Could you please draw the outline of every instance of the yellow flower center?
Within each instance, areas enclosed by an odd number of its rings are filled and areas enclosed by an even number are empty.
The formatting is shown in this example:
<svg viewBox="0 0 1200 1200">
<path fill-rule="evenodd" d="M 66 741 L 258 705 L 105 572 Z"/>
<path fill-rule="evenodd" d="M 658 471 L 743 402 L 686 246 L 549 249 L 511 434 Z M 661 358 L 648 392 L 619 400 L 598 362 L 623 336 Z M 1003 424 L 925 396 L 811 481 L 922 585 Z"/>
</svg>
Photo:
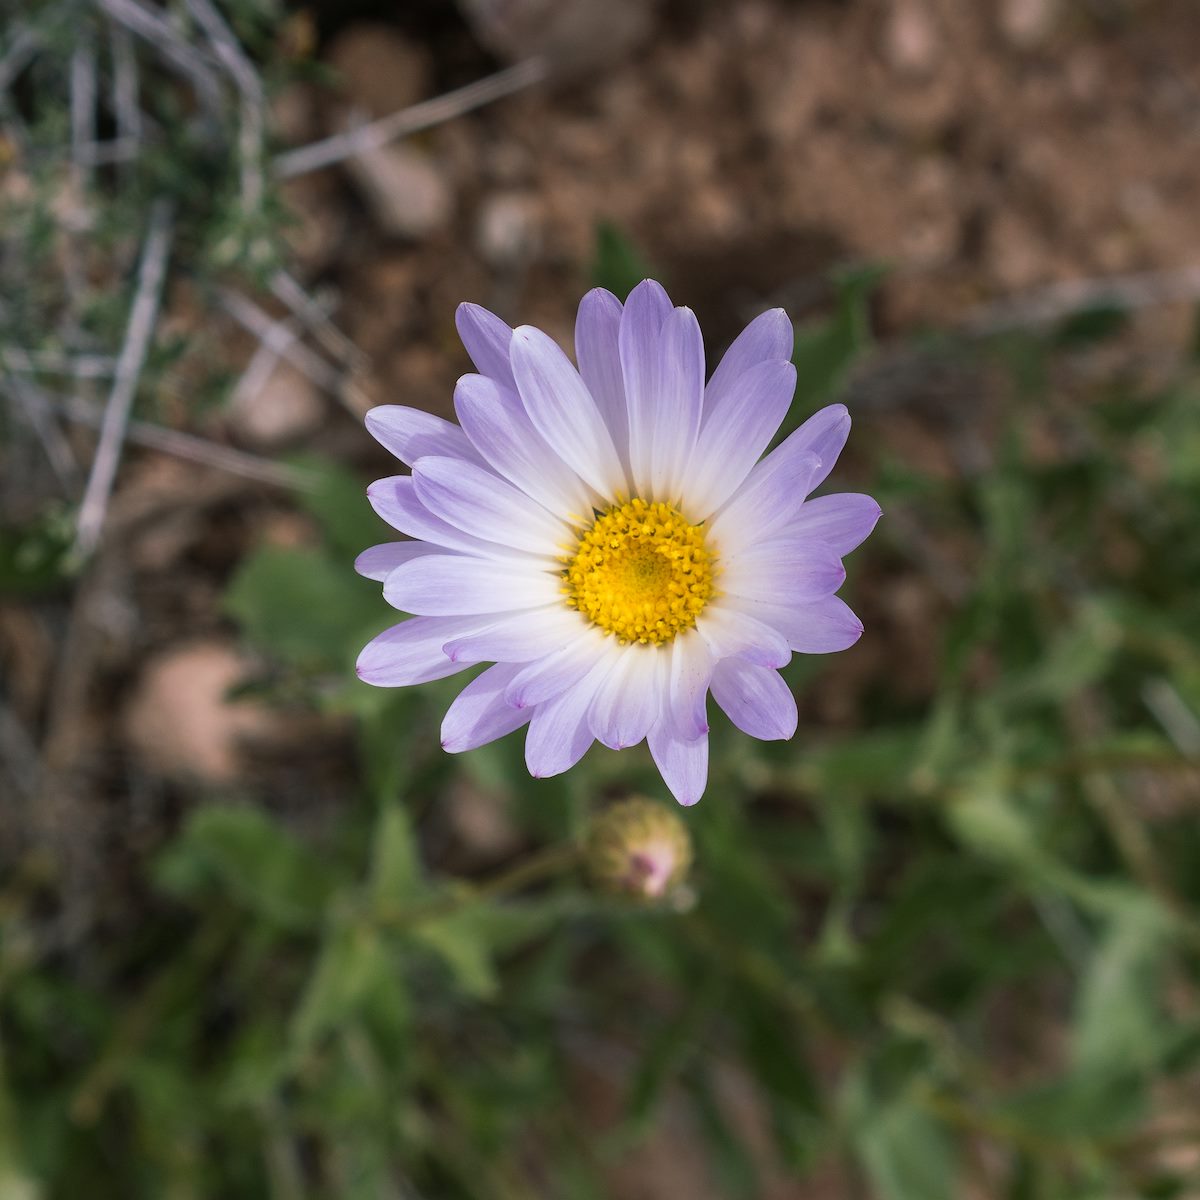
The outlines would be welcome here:
<svg viewBox="0 0 1200 1200">
<path fill-rule="evenodd" d="M 615 634 L 622 643 L 664 644 L 692 625 L 714 593 L 715 556 L 706 545 L 703 525 L 691 525 L 672 505 L 635 498 L 598 514 L 591 525 L 579 531 L 578 545 L 563 571 L 566 602 L 606 632 Z"/>
</svg>

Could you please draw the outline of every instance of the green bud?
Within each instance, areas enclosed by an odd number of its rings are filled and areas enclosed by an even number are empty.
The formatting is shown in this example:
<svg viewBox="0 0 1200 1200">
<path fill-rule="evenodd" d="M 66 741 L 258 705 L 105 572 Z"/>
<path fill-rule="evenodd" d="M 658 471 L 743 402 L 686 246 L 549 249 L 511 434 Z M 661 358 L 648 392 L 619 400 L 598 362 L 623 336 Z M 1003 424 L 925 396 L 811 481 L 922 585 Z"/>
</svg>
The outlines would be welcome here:
<svg viewBox="0 0 1200 1200">
<path fill-rule="evenodd" d="M 610 806 L 594 818 L 585 840 L 585 861 L 589 875 L 598 889 L 612 894 L 645 900 L 659 900 L 671 894 L 685 879 L 693 858 L 690 835 L 685 824 L 675 811 L 647 798 L 635 797 Z"/>
</svg>

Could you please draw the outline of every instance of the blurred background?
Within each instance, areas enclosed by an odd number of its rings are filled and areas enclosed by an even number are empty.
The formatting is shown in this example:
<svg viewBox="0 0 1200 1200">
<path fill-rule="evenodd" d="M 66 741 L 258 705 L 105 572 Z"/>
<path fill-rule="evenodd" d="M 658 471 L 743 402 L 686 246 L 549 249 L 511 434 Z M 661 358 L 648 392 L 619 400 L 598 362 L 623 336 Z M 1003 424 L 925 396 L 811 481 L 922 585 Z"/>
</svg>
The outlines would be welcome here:
<svg viewBox="0 0 1200 1200">
<path fill-rule="evenodd" d="M 0 1200 L 735 1198 L 774 1200 L 1162 1200 L 1200 1196 L 1200 26 L 1193 0 L 558 0 L 8 0 L 0 6 Z M 692 869 L 663 896 L 639 895 L 619 866 L 651 822 L 676 818 L 645 751 L 593 751 L 564 778 L 529 780 L 519 735 L 456 758 L 438 749 L 439 719 L 460 678 L 396 693 L 359 684 L 351 667 L 360 645 L 396 618 L 352 558 L 389 534 L 364 502 L 366 482 L 396 469 L 361 426 L 371 404 L 404 403 L 449 416 L 454 381 L 470 367 L 453 331 L 454 306 L 470 299 L 569 342 L 577 299 L 596 283 L 621 293 L 650 273 L 700 316 L 711 364 L 746 320 L 779 304 L 796 320 L 799 385 L 788 428 L 834 399 L 850 406 L 856 427 L 831 487 L 873 493 L 886 513 L 842 591 L 867 627 L 851 651 L 791 663 L 801 730 L 790 744 L 751 742 L 714 713 L 711 784 L 669 837 Z M 619 801 L 638 793 L 662 805 L 621 828 Z"/>
</svg>

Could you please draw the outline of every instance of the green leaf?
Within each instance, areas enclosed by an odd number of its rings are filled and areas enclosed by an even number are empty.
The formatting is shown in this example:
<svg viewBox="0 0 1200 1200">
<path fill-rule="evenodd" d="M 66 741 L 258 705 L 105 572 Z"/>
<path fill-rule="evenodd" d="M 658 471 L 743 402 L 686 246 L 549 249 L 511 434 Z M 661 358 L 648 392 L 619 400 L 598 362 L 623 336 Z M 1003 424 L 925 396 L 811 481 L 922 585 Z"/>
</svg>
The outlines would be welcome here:
<svg viewBox="0 0 1200 1200">
<path fill-rule="evenodd" d="M 71 550 L 74 539 L 74 530 L 71 522 L 63 512 L 55 510 L 22 527 L 0 528 L 0 595 L 35 596 L 63 588 L 69 583 L 73 565 Z"/>
<path fill-rule="evenodd" d="M 1125 1075 L 1151 1068 L 1173 1031 L 1162 1010 L 1162 973 L 1169 944 L 1170 925 L 1161 908 L 1146 897 L 1131 892 L 1127 902 L 1115 910 L 1088 963 L 1079 990 L 1072 1039 L 1072 1058 L 1079 1071 Z"/>
<path fill-rule="evenodd" d="M 486 911 L 478 908 L 468 907 L 441 918 L 422 922 L 413 929 L 413 938 L 435 954 L 446 966 L 462 991 L 474 999 L 485 1000 L 496 996 L 499 986 L 492 958 Z"/>
<path fill-rule="evenodd" d="M 956 1147 L 944 1127 L 912 1099 L 898 1098 L 877 1108 L 867 1096 L 863 1113 L 853 1133 L 855 1148 L 880 1200 L 956 1200 L 960 1195 Z"/>
<path fill-rule="evenodd" d="M 371 894 L 376 905 L 386 908 L 400 908 L 424 890 L 421 874 L 420 863 L 407 811 L 395 802 L 382 806 L 377 822 L 373 839 L 371 878 Z"/>
<path fill-rule="evenodd" d="M 351 1021 L 365 1017 L 372 1007 L 383 1007 L 395 1014 L 404 1012 L 407 1001 L 392 955 L 378 931 L 366 923 L 344 919 L 334 919 L 327 932 L 317 962 L 292 1021 L 291 1036 L 294 1048 L 303 1053 L 324 1035 L 338 1030 Z"/>
<path fill-rule="evenodd" d="M 632 289 L 644 279 L 655 277 L 656 273 L 632 243 L 616 225 L 603 220 L 596 227 L 594 256 L 590 271 L 593 284 L 607 289 L 624 301 Z"/>
<path fill-rule="evenodd" d="M 242 564 L 225 594 L 225 608 L 253 642 L 291 667 L 314 670 L 344 670 L 371 632 L 386 625 L 386 614 L 377 594 L 377 586 L 354 575 L 351 567 L 331 561 L 325 554 L 315 550 L 263 547 Z"/>
<path fill-rule="evenodd" d="M 261 811 L 250 806 L 210 805 L 193 812 L 183 833 L 157 861 L 155 875 L 159 887 L 181 898 L 196 900 L 207 898 L 214 890 L 278 925 L 301 930 L 318 925 L 332 884 L 323 864 L 311 851 Z"/>
<path fill-rule="evenodd" d="M 317 456 L 298 456 L 293 459 L 294 465 L 304 470 L 311 479 L 311 486 L 298 493 L 298 499 L 320 524 L 337 556 L 349 563 L 364 549 L 382 540 L 379 520 L 366 497 L 366 483 L 355 474 L 339 464 Z"/>
<path fill-rule="evenodd" d="M 781 434 L 785 434 L 798 426 L 807 416 L 833 399 L 844 382 L 851 368 L 871 341 L 868 304 L 871 293 L 884 273 L 879 267 L 867 267 L 845 272 L 835 278 L 836 304 L 833 315 L 798 331 L 792 360 L 797 367 L 797 390 L 792 406 L 784 422 Z"/>
</svg>

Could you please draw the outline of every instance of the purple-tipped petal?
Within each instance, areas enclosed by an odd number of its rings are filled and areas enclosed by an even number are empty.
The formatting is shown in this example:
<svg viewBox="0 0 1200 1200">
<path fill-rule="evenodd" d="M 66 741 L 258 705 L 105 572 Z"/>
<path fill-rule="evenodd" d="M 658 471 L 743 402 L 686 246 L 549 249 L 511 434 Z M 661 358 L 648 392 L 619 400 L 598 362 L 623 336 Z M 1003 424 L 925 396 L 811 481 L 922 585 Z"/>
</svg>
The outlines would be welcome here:
<svg viewBox="0 0 1200 1200">
<path fill-rule="evenodd" d="M 558 582 L 548 574 L 528 567 L 464 555 L 435 555 L 415 559 L 393 571 L 385 582 L 384 595 L 388 602 L 401 610 L 420 615 L 493 614 L 548 605 L 558 599 Z"/>
<path fill-rule="evenodd" d="M 822 464 L 811 485 L 812 490 L 822 483 L 832 470 L 847 440 L 851 425 L 850 414 L 844 404 L 834 404 L 820 410 L 807 419 L 778 449 L 775 454 L 790 442 L 795 442 L 794 451 L 805 451 L 815 454 Z"/>
<path fill-rule="evenodd" d="M 367 490 L 368 501 L 381 518 L 400 532 L 434 546 L 482 556 L 494 557 L 508 561 L 531 561 L 527 556 L 510 547 L 486 541 L 463 532 L 428 511 L 417 496 L 412 476 L 394 476 L 374 481 Z"/>
<path fill-rule="evenodd" d="M 450 640 L 442 649 L 452 660 L 470 663 L 489 661 L 523 664 L 546 656 L 548 646 L 560 645 L 579 636 L 586 622 L 578 613 L 557 604 L 533 610 L 521 611 L 506 616 L 478 632 Z"/>
<path fill-rule="evenodd" d="M 586 718 L 594 696 L 612 663 L 606 661 L 597 664 L 581 679 L 559 696 L 538 706 L 533 714 L 527 735 L 525 753 L 527 768 L 536 779 L 560 774 L 576 764 L 595 741 Z"/>
<path fill-rule="evenodd" d="M 466 435 L 493 469 L 551 512 L 562 514 L 582 514 L 590 511 L 591 495 L 579 477 L 561 461 L 533 426 L 516 391 L 482 375 L 466 375 L 459 380 L 455 392 L 455 409 Z"/>
<path fill-rule="evenodd" d="M 795 518 L 822 467 L 819 457 L 786 442 L 753 469 L 745 482 L 711 521 L 710 536 L 715 544 L 733 550 L 752 545 L 780 530 Z"/>
<path fill-rule="evenodd" d="M 580 375 L 593 398 L 610 433 L 623 466 L 629 468 L 629 422 L 619 348 L 619 331 L 623 306 L 616 296 L 602 288 L 594 288 L 583 297 L 578 310 L 575 331 L 575 349 Z"/>
<path fill-rule="evenodd" d="M 663 707 L 660 668 L 667 655 L 656 647 L 630 645 L 621 651 L 608 675 L 595 694 L 588 716 L 590 729 L 596 739 L 609 748 L 619 750 L 638 744 L 646 735 L 651 725 L 660 717 Z"/>
<path fill-rule="evenodd" d="M 531 421 L 553 450 L 578 475 L 602 496 L 612 496 L 621 491 L 625 481 L 624 471 L 608 430 L 593 399 L 565 354 L 547 335 L 529 326 L 522 326 L 514 332 L 511 358 L 519 392 Z"/>
<path fill-rule="evenodd" d="M 449 753 L 457 753 L 476 748 L 493 741 L 523 726 L 530 718 L 532 712 L 515 710 L 504 703 L 503 692 L 516 668 L 510 664 L 498 664 L 483 672 L 462 690 L 446 712 L 441 728 L 441 747 Z"/>
<path fill-rule="evenodd" d="M 862 635 L 863 627 L 861 622 L 840 597 L 828 596 L 812 603 L 793 605 L 765 598 L 727 597 L 723 602 L 775 628 L 786 637 L 791 648 L 798 653 L 818 654 L 840 652 L 855 644 Z"/>
<path fill-rule="evenodd" d="M 705 392 L 703 425 L 707 426 L 710 421 L 717 418 L 733 390 L 739 387 L 742 376 L 762 364 L 789 362 L 793 355 L 795 339 L 793 326 L 784 309 L 776 308 L 763 313 L 750 322 L 729 347 L 712 375 Z"/>
<path fill-rule="evenodd" d="M 451 458 L 424 457 L 415 464 L 413 474 L 417 496 L 427 509 L 439 518 L 471 535 L 533 554 L 559 557 L 569 546 L 573 537 L 567 525 L 514 486 L 479 467 Z"/>
<path fill-rule="evenodd" d="M 744 481 L 774 436 L 790 405 L 795 391 L 796 368 L 788 361 L 768 361 L 754 366 L 729 383 L 722 391 L 722 403 L 715 413 L 707 413 L 688 470 L 687 501 L 693 520 L 703 520 L 725 502 Z"/>
<path fill-rule="evenodd" d="M 698 322 L 691 309 L 682 307 L 674 309 L 664 322 L 660 336 L 659 396 L 655 406 L 651 451 L 651 484 L 653 497 L 678 504 L 686 480 L 686 472 L 699 431 L 703 401 L 705 364 L 703 342 Z"/>
<path fill-rule="evenodd" d="M 487 376 L 508 387 L 515 387 L 510 361 L 510 345 L 513 331 L 503 320 L 476 304 L 462 303 L 456 313 L 456 326 L 464 346 L 480 374 Z"/>
<path fill-rule="evenodd" d="M 812 602 L 835 593 L 845 580 L 845 570 L 839 557 L 822 542 L 781 538 L 751 546 L 726 562 L 721 579 L 723 595 L 770 599 L 785 598 L 788 603 Z"/>
<path fill-rule="evenodd" d="M 483 460 L 460 427 L 425 411 L 400 405 L 384 405 L 373 408 L 366 414 L 365 423 L 368 430 L 377 441 L 402 462 L 410 467 L 418 458 L 428 455 L 446 456 L 479 464 Z"/>
<path fill-rule="evenodd" d="M 764 740 L 786 740 L 795 734 L 798 722 L 796 703 L 791 691 L 776 671 L 733 658 L 720 662 L 714 672 L 711 687 L 714 698 L 737 727 L 751 736 Z"/>
<path fill-rule="evenodd" d="M 511 681 L 505 693 L 506 702 L 515 707 L 527 707 L 536 705 L 556 696 L 583 677 L 606 656 L 612 645 L 595 627 L 588 626 L 583 632 L 566 644 L 527 664 Z"/>
<path fill-rule="evenodd" d="M 389 628 L 374 638 L 360 653 L 356 666 L 359 677 L 371 685 L 392 687 L 416 684 L 446 677 L 464 669 L 469 664 L 452 662 L 442 651 L 443 642 L 456 633 L 470 630 L 478 624 L 469 618 L 453 617 L 414 617 Z"/>
<path fill-rule="evenodd" d="M 356 572 L 364 577 L 381 582 L 397 567 L 414 558 L 433 553 L 443 553 L 442 549 L 420 541 L 393 541 L 374 546 L 357 555 L 354 565 Z"/>
<path fill-rule="evenodd" d="M 707 644 L 715 660 L 731 657 L 739 657 L 760 666 L 776 669 L 787 664 L 791 657 L 791 650 L 785 637 L 776 629 L 744 612 L 717 603 L 709 605 L 697 619 L 696 628 Z"/>
<path fill-rule="evenodd" d="M 673 309 L 666 291 L 655 281 L 645 280 L 632 290 L 622 310 L 619 332 L 619 351 L 629 420 L 630 466 L 634 489 L 647 489 L 652 481 L 653 463 L 653 440 L 657 423 L 661 362 L 661 334 L 663 326 Z"/>
<path fill-rule="evenodd" d="M 669 720 L 660 720 L 649 732 L 647 739 L 651 755 L 671 793 L 681 805 L 690 806 L 699 800 L 706 786 L 708 771 L 708 735 L 686 739 L 679 734 Z"/>
<path fill-rule="evenodd" d="M 879 504 L 870 496 L 856 493 L 840 493 L 811 499 L 805 502 L 796 518 L 787 527 L 787 534 L 816 538 L 824 541 L 839 555 L 843 556 L 853 551 L 869 536 L 882 514 Z"/>
</svg>

